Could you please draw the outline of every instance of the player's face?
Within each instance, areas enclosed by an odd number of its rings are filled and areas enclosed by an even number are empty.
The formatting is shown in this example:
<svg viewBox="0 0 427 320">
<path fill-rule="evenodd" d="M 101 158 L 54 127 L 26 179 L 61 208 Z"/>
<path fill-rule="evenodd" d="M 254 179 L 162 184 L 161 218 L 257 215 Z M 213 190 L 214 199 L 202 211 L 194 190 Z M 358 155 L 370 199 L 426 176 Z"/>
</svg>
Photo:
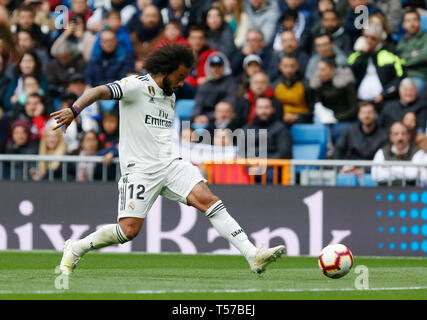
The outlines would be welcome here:
<svg viewBox="0 0 427 320">
<path fill-rule="evenodd" d="M 163 90 L 166 95 L 171 95 L 184 85 L 184 81 L 187 77 L 190 71 L 190 68 L 185 67 L 184 65 L 180 65 L 178 69 L 164 77 L 163 80 Z"/>
</svg>

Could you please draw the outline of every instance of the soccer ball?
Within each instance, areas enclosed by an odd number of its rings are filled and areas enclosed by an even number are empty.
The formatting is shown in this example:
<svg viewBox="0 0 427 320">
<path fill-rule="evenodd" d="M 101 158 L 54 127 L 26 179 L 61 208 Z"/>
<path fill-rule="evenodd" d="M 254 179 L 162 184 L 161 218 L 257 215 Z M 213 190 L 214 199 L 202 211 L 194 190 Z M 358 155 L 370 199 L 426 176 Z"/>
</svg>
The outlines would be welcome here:
<svg viewBox="0 0 427 320">
<path fill-rule="evenodd" d="M 353 263 L 353 256 L 351 252 L 348 247 L 342 244 L 332 244 L 325 247 L 321 252 L 318 259 L 318 263 L 320 268 L 324 275 L 330 278 L 340 278 L 344 276 L 349 272 L 352 267 Z"/>
</svg>

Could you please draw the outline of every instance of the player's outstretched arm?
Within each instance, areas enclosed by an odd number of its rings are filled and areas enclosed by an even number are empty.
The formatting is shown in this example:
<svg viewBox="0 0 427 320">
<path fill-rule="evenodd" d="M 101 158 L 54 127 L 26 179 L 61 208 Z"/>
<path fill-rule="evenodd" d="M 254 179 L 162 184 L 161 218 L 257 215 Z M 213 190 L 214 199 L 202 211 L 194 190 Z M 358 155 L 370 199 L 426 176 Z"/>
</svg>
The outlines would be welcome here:
<svg viewBox="0 0 427 320">
<path fill-rule="evenodd" d="M 95 102 L 99 100 L 108 100 L 112 99 L 110 90 L 106 85 L 102 85 L 86 90 L 82 96 L 77 99 L 73 105 L 77 107 L 81 111 L 88 106 Z M 66 108 L 50 114 L 56 120 L 57 126 L 52 130 L 56 130 L 62 126 L 64 126 L 63 131 L 65 133 L 68 127 L 74 119 L 78 114 L 70 108 Z"/>
</svg>

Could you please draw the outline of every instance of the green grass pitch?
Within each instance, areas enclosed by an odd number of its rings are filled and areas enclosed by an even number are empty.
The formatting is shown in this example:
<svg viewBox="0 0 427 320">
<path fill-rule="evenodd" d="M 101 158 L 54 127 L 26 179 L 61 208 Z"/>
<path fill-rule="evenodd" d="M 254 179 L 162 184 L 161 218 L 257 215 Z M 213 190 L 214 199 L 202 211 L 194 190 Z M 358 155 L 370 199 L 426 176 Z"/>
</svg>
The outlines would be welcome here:
<svg viewBox="0 0 427 320">
<path fill-rule="evenodd" d="M 239 256 L 163 254 L 115 254 L 94 252 L 86 255 L 81 261 L 74 274 L 68 278 L 68 289 L 56 289 L 55 282 L 63 287 L 67 283 L 55 273 L 55 268 L 59 263 L 62 253 L 45 251 L 30 252 L 4 251 L 0 253 L 0 299 L 162 299 L 175 300 L 227 299 L 240 300 L 277 299 L 427 299 L 427 258 L 388 258 L 356 257 L 352 271 L 342 279 L 328 279 L 318 269 L 316 257 L 284 257 L 271 264 L 265 273 L 260 276 L 251 273 L 245 259 Z M 360 274 L 356 273 L 357 267 L 362 265 L 367 266 L 369 273 L 369 290 L 359 290 L 355 289 L 355 282 Z"/>
</svg>

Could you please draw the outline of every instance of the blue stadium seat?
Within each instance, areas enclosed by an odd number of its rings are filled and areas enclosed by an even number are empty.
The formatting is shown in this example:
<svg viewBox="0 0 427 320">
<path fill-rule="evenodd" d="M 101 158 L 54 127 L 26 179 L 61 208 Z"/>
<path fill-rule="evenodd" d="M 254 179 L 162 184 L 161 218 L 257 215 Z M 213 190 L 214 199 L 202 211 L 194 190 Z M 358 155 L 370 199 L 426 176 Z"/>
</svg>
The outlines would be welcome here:
<svg viewBox="0 0 427 320">
<path fill-rule="evenodd" d="M 358 184 L 358 180 L 356 175 L 354 174 L 349 174 L 345 173 L 347 174 L 338 174 L 337 177 L 337 186 L 357 186 Z"/>
<path fill-rule="evenodd" d="M 195 100 L 193 99 L 179 99 L 181 100 L 177 100 L 175 107 L 175 113 L 177 117 L 181 120 L 189 120 L 195 104 Z"/>
<path fill-rule="evenodd" d="M 421 15 L 421 29 L 425 32 L 427 32 L 427 16 L 425 15 Z"/>
<path fill-rule="evenodd" d="M 311 160 L 322 159 L 326 158 L 327 144 L 327 129 L 325 125 L 319 124 L 296 124 L 291 127 L 291 132 L 293 139 L 293 159 Z"/>
<path fill-rule="evenodd" d="M 360 186 L 367 187 L 373 187 L 377 186 L 377 184 L 372 178 L 371 174 L 365 174 L 361 177 L 360 182 Z"/>
</svg>

